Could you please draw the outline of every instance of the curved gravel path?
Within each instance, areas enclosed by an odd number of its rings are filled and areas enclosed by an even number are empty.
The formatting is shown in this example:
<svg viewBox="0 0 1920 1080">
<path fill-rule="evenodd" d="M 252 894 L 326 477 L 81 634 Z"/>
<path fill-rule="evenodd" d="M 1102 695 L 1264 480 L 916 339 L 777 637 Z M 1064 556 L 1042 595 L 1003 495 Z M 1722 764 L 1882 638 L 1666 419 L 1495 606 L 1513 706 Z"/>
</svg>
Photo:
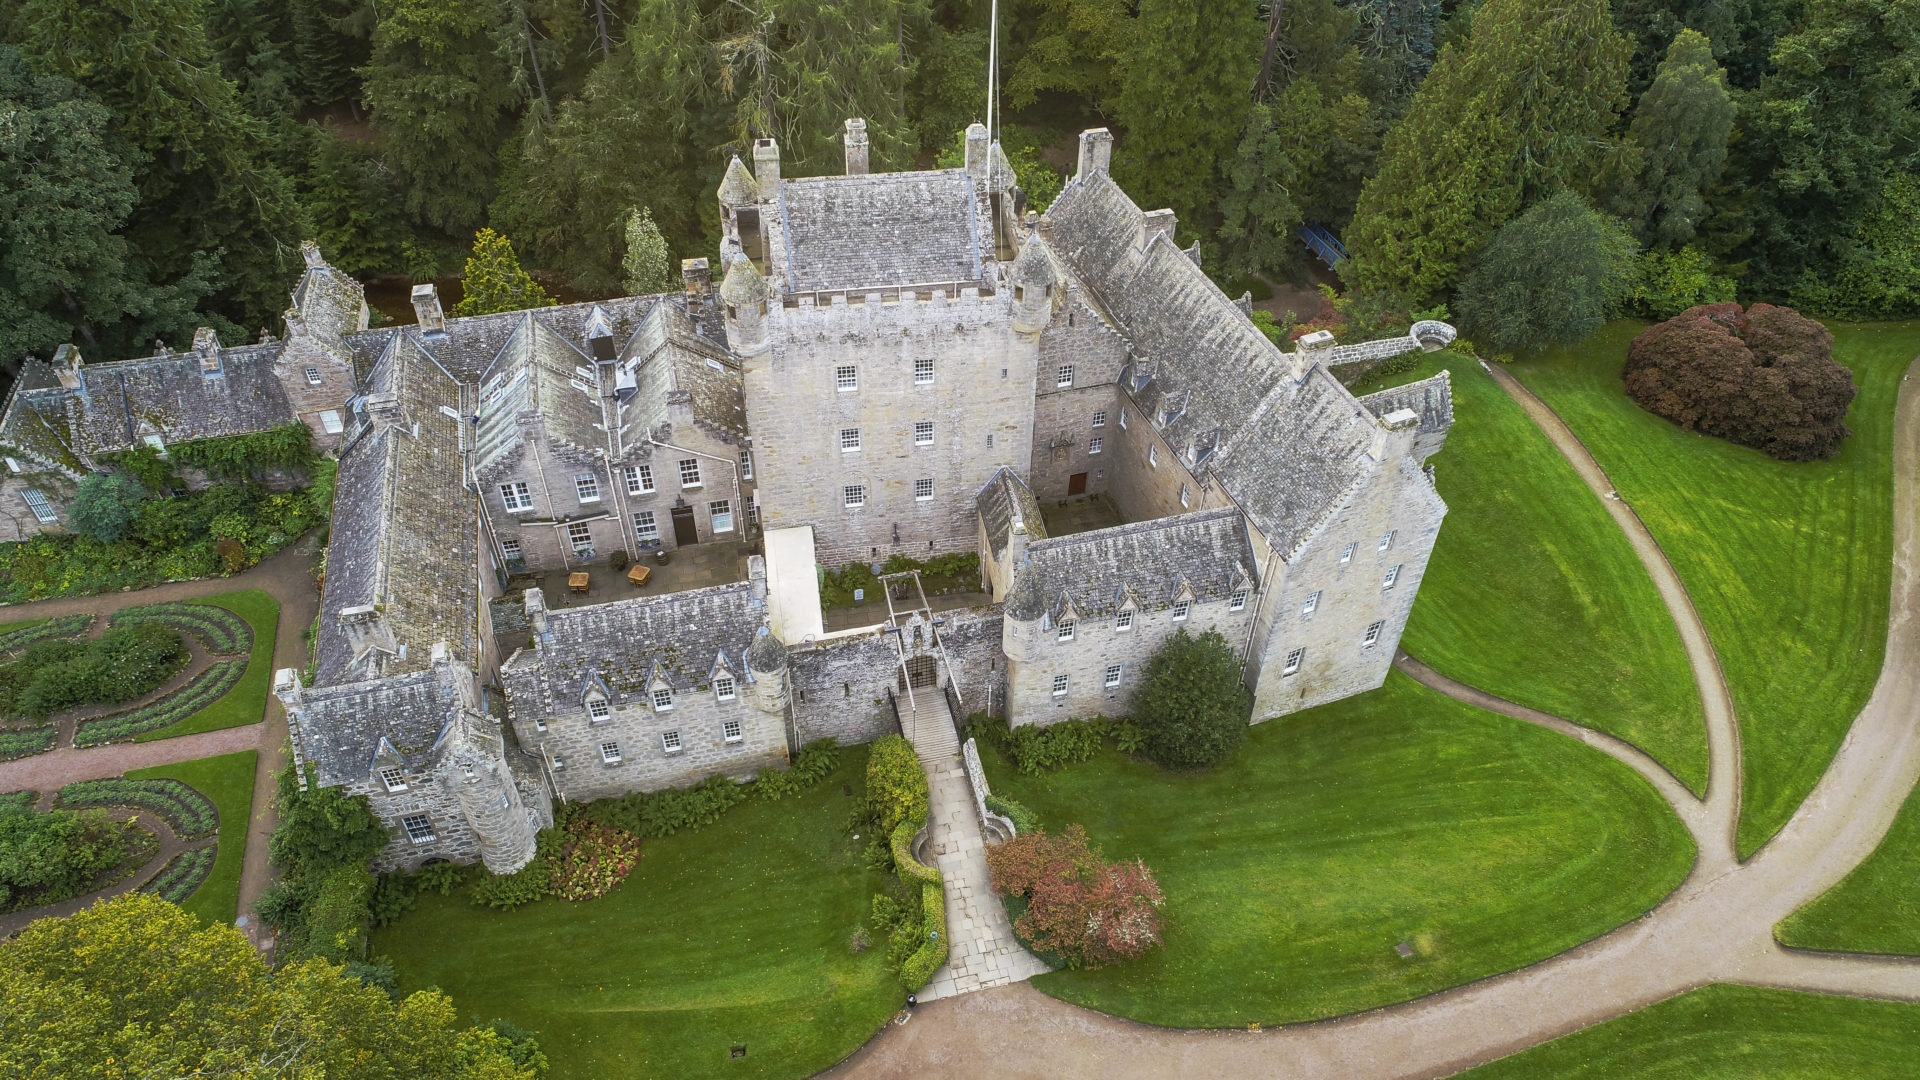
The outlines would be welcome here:
<svg viewBox="0 0 1920 1080">
<path fill-rule="evenodd" d="M 1021 983 L 922 1005 L 907 1023 L 889 1028 L 826 1077 L 891 1077 L 1130 1078 L 1268 1076 L 1354 1080 L 1416 1080 L 1445 1076 L 1710 983 L 1724 982 L 1920 1001 L 1920 961 L 1784 950 L 1771 937 L 1774 924 L 1840 880 L 1879 844 L 1920 771 L 1920 625 L 1920 533 L 1915 519 L 1920 487 L 1920 390 L 1903 380 L 1896 412 L 1894 558 L 1887 656 L 1876 688 L 1820 782 L 1779 835 L 1743 866 L 1733 856 L 1739 792 L 1737 731 L 1723 676 L 1692 604 L 1653 539 L 1563 422 L 1501 369 L 1488 373 L 1525 407 L 1625 530 L 1673 614 L 1707 708 L 1711 772 L 1706 800 L 1695 800 L 1644 755 L 1603 735 L 1433 676 L 1444 692 L 1567 733 L 1628 763 L 1654 784 L 1700 841 L 1696 866 L 1681 887 L 1648 915 L 1584 945 L 1526 968 L 1405 1003 L 1340 1019 L 1259 1032 L 1158 1029 L 1072 1006 Z"/>
<path fill-rule="evenodd" d="M 104 889 L 57 903 L 0 915 L 0 940 L 9 937 L 36 919 L 70 915 L 91 906 L 95 901 L 131 892 L 150 881 L 177 855 L 188 850 L 212 845 L 217 842 L 213 835 L 190 840 L 181 838 L 164 818 L 144 809 L 111 806 L 102 808 L 117 819 L 130 811 L 143 827 L 159 841 L 156 854 L 127 877 Z"/>
</svg>

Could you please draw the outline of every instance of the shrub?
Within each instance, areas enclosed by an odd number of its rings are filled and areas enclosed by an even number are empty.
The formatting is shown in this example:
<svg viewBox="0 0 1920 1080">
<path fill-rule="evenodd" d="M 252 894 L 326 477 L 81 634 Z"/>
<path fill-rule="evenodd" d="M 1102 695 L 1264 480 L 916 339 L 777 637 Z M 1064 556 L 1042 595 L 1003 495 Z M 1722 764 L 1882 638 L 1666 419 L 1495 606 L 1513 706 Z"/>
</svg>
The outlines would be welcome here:
<svg viewBox="0 0 1920 1080">
<path fill-rule="evenodd" d="M 915 835 L 926 826 L 927 812 L 924 806 L 916 813 L 901 821 L 890 834 L 890 851 L 895 869 L 902 879 L 938 883 L 942 880 L 940 871 L 917 861 L 911 853 L 912 842 Z"/>
<path fill-rule="evenodd" d="M 921 944 L 900 967 L 900 980 L 911 991 L 916 991 L 925 985 L 932 976 L 947 960 L 949 951 L 944 914 L 944 897 L 941 883 L 937 880 L 922 885 L 922 899 Z"/>
<path fill-rule="evenodd" d="M 1239 661 L 1221 634 L 1210 630 L 1196 639 L 1182 630 L 1160 648 L 1145 666 L 1142 681 L 1134 700 L 1134 720 L 1141 730 L 1144 753 L 1163 768 L 1195 768 L 1214 764 L 1228 757 L 1245 736 L 1251 707 L 1250 696 L 1242 683 Z"/>
<path fill-rule="evenodd" d="M 985 800 L 988 811 L 1010 819 L 1019 835 L 1025 835 L 1038 830 L 1041 824 L 1037 814 L 1023 804 L 1011 799 L 990 793 Z"/>
<path fill-rule="evenodd" d="M 550 893 L 561 900 L 575 901 L 594 899 L 605 895 L 618 885 L 637 864 L 640 854 L 640 839 L 628 831 L 578 818 L 564 827 L 557 850 L 550 857 L 551 872 Z"/>
<path fill-rule="evenodd" d="M 702 828 L 717 822 L 724 812 L 748 797 L 748 789 L 723 774 L 716 774 L 699 785 L 637 793 L 568 808 L 567 813 L 601 824 L 613 826 L 645 838 L 661 838 L 679 831 Z"/>
<path fill-rule="evenodd" d="M 1137 728 L 1129 721 L 1113 721 L 1103 716 L 1061 722 L 1044 726 L 1028 725 L 1010 729 L 1006 720 L 981 713 L 970 718 L 968 732 L 1000 750 L 1010 758 L 1017 771 L 1031 776 L 1088 760 L 1100 749 L 1103 739 L 1111 735 L 1137 734 Z M 1137 743 L 1135 736 L 1127 741 Z M 1122 749 L 1138 749 L 1136 745 Z"/>
<path fill-rule="evenodd" d="M 214 835 L 219 823 L 217 808 L 211 800 L 197 790 L 176 779 L 139 779 L 113 778 L 72 783 L 62 788 L 58 796 L 58 806 L 69 809 L 110 806 L 129 807 L 147 810 L 166 821 L 177 836 L 188 839 Z"/>
<path fill-rule="evenodd" d="M 158 700 L 128 711 L 81 721 L 76 731 L 75 744 L 84 747 L 129 739 L 145 733 L 168 727 L 189 717 L 224 697 L 239 681 L 247 666 L 248 660 L 218 661 L 196 676 L 186 685 Z"/>
<path fill-rule="evenodd" d="M 1028 906 L 1014 921 L 1015 930 L 1038 951 L 1061 956 L 1069 967 L 1098 967 L 1139 957 L 1161 941 L 1159 908 L 1165 903 L 1159 885 L 1143 862 L 1136 860 L 1108 864 L 1088 842 L 1083 827 L 1073 824 L 1057 837 L 1036 830 L 986 850 L 995 891 L 1005 897 L 1020 897 Z"/>
<path fill-rule="evenodd" d="M 360 865 L 337 866 L 320 877 L 310 900 L 304 908 L 306 937 L 300 955 L 318 956 L 336 963 L 364 956 L 368 926 L 371 921 L 370 899 L 374 883 L 373 876 Z"/>
<path fill-rule="evenodd" d="M 764 800 L 773 801 L 800 794 L 816 785 L 836 768 L 838 763 L 838 742 L 830 737 L 809 744 L 793 757 L 788 770 L 768 770 L 761 773 L 752 786 L 754 793 Z"/>
<path fill-rule="evenodd" d="M 153 894 L 174 903 L 183 903 L 203 884 L 210 875 L 217 856 L 217 845 L 209 845 L 178 853 L 156 875 L 140 888 L 141 892 Z"/>
<path fill-rule="evenodd" d="M 1693 430 L 1757 449 L 1779 460 L 1804 461 L 1833 456 L 1850 432 L 1843 420 L 1856 391 L 1849 370 L 1831 359 L 1832 335 L 1820 324 L 1786 308 L 1757 303 L 1743 313 L 1737 303 L 1701 305 L 1647 329 L 1632 341 L 1623 373 L 1627 394 L 1645 409 Z"/>
<path fill-rule="evenodd" d="M 147 694 L 177 673 L 190 657 L 176 633 L 160 627 L 114 628 L 94 642 L 47 640 L 29 646 L 15 661 L 0 667 L 0 710 L 40 718 L 75 706 L 129 700 Z"/>
<path fill-rule="evenodd" d="M 910 743 L 901 735 L 887 735 L 871 744 L 866 777 L 866 797 L 882 832 L 889 833 L 919 807 L 923 813 L 929 797 L 926 776 Z"/>
<path fill-rule="evenodd" d="M 1473 255 L 1459 286 L 1455 306 L 1470 333 L 1500 351 L 1533 352 L 1552 344 L 1576 344 L 1592 334 L 1625 300 L 1633 284 L 1637 244 L 1623 223 L 1588 207 L 1578 195 L 1564 191 L 1539 202 L 1500 228 L 1486 245 Z"/>
<path fill-rule="evenodd" d="M 111 616 L 111 626 L 161 625 L 196 634 L 209 652 L 228 655 L 249 653 L 253 645 L 253 634 L 250 624 L 236 612 L 210 604 L 162 603 L 122 609 Z"/>
<path fill-rule="evenodd" d="M 61 810 L 44 813 L 9 806 L 0 809 L 0 910 L 61 901 L 84 892 L 99 875 L 119 863 L 129 852 L 127 829 L 100 811 L 76 812 Z"/>
<path fill-rule="evenodd" d="M 385 847 L 389 839 L 386 829 L 372 811 L 365 796 L 348 796 L 340 788 L 320 786 L 310 773 L 304 790 L 300 787 L 290 766 L 279 774 L 278 807 L 281 820 L 269 840 L 268 852 L 271 863 L 292 875 L 317 877 L 339 867 L 362 868 Z"/>
<path fill-rule="evenodd" d="M 472 897 L 476 904 L 502 910 L 510 910 L 549 896 L 553 869 L 544 858 L 537 857 L 517 873 L 506 875 L 488 875 L 473 888 Z"/>
<path fill-rule="evenodd" d="M 74 530 L 104 544 L 110 544 L 120 539 L 135 518 L 139 505 L 146 499 L 146 491 L 137 480 L 123 472 L 91 472 L 78 483 L 69 507 L 69 521 Z"/>
</svg>

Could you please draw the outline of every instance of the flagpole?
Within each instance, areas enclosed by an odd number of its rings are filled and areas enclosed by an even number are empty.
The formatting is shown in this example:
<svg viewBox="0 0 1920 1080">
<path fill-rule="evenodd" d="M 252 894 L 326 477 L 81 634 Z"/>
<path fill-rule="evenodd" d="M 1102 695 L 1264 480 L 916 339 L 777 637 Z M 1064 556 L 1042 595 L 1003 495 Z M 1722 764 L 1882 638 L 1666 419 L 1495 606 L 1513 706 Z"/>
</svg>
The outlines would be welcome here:
<svg viewBox="0 0 1920 1080">
<path fill-rule="evenodd" d="M 992 0 L 990 8 L 990 39 L 987 112 L 986 122 L 990 145 L 994 140 L 997 121 L 997 22 L 998 0 Z"/>
</svg>

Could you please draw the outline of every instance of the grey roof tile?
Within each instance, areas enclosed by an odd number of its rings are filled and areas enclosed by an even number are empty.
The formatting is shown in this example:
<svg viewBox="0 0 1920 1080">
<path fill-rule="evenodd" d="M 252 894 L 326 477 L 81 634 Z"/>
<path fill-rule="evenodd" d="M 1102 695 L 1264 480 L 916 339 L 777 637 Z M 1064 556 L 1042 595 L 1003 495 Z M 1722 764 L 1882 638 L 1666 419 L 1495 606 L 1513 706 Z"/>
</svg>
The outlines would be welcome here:
<svg viewBox="0 0 1920 1080">
<path fill-rule="evenodd" d="M 1129 596 L 1143 611 L 1169 607 L 1186 588 L 1202 603 L 1226 598 L 1237 588 L 1258 587 L 1256 560 L 1238 510 L 1223 507 L 1038 541 L 1028 548 L 1029 563 L 1046 610 L 1058 620 L 1069 605 L 1082 618 L 1105 616 L 1117 611 Z M 1014 614 L 1014 599 L 1008 598 L 1008 614 Z"/>
<path fill-rule="evenodd" d="M 788 265 L 769 271 L 792 292 L 859 289 L 976 281 L 982 277 L 982 259 L 991 257 L 990 217 L 984 189 L 962 169 L 815 177 L 782 181 L 778 198 Z"/>
</svg>

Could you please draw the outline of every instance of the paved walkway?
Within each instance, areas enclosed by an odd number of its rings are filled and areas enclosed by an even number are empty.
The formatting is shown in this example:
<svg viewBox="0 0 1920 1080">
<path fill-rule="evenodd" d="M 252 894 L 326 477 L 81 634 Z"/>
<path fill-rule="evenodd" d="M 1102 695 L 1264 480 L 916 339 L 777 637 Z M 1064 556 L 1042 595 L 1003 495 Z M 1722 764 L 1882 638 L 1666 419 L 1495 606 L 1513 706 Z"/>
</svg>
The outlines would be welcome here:
<svg viewBox="0 0 1920 1080">
<path fill-rule="evenodd" d="M 48 792 L 72 781 L 117 776 L 128 770 L 175 763 L 249 749 L 259 750 L 238 907 L 244 916 L 274 879 L 266 857 L 266 842 L 275 824 L 272 812 L 276 775 L 286 764 L 287 727 L 282 706 L 269 694 L 263 720 L 256 724 L 144 743 L 120 743 L 89 749 L 64 748 L 0 764 L 0 792 L 27 789 Z M 126 607 L 196 598 L 255 588 L 272 595 L 279 604 L 273 668 L 306 666 L 305 632 L 320 610 L 311 570 L 319 547 L 317 534 L 310 534 L 259 565 L 234 577 L 170 583 L 143 590 L 0 606 L 0 618 L 6 621 L 84 613 L 97 615 L 95 630 L 104 627 L 111 612 Z M 267 942 L 256 919 L 248 919 L 247 931 L 258 946 Z"/>
<path fill-rule="evenodd" d="M 1920 608 L 1920 390 L 1903 381 L 1894 430 L 1895 540 L 1887 657 L 1874 691 L 1821 780 L 1784 829 L 1744 865 L 1732 861 L 1732 827 L 1737 808 L 1738 746 L 1724 685 L 1708 641 L 1665 560 L 1570 431 L 1502 370 L 1491 376 L 1523 403 L 1626 530 L 1675 616 L 1708 711 L 1711 776 L 1705 801 L 1650 778 L 1702 841 L 1695 868 L 1679 889 L 1645 917 L 1542 963 L 1394 1006 L 1339 1019 L 1260 1032 L 1184 1031 L 1149 1027 L 1064 1004 L 1021 984 L 929 1003 L 906 1024 L 888 1029 L 829 1075 L 837 1077 L 963 1077 L 1130 1078 L 1253 1076 L 1397 1080 L 1445 1076 L 1716 981 L 1920 1001 L 1920 959 L 1799 953 L 1773 942 L 1773 925 L 1839 881 L 1878 845 L 1920 772 L 1920 627 L 1913 618 Z M 1576 727 L 1570 734 L 1607 751 L 1604 738 Z"/>
</svg>

